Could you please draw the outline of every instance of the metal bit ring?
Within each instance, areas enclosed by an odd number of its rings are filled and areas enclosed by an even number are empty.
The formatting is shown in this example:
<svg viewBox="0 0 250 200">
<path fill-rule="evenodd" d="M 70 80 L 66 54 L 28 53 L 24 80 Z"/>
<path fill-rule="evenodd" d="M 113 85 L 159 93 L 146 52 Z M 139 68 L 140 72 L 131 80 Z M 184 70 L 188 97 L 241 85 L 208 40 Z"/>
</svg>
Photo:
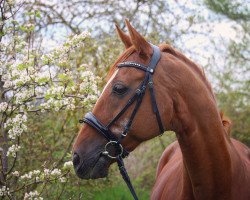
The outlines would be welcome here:
<svg viewBox="0 0 250 200">
<path fill-rule="evenodd" d="M 107 156 L 112 159 L 116 159 L 117 157 L 118 156 L 122 156 L 123 152 L 123 148 L 121 144 L 117 144 L 119 143 L 116 141 L 110 141 L 105 145 L 104 150 L 102 153 L 102 154 Z M 107 149 L 109 145 L 115 145 L 119 147 L 120 149 L 120 153 L 119 154 L 115 156 L 110 155 L 108 151 L 107 150 Z"/>
</svg>

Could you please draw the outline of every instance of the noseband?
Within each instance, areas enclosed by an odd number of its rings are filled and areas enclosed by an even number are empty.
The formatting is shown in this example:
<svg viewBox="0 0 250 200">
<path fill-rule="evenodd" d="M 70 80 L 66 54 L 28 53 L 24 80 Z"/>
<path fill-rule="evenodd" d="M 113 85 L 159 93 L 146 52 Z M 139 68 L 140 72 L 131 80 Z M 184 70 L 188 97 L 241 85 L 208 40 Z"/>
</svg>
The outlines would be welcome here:
<svg viewBox="0 0 250 200">
<path fill-rule="evenodd" d="M 129 177 L 127 173 L 123 162 L 123 158 L 128 156 L 129 152 L 122 147 L 121 140 L 126 137 L 132 124 L 134 118 L 140 106 L 146 90 L 148 84 L 150 94 L 153 111 L 155 113 L 159 128 L 161 134 L 163 134 L 164 130 L 159 112 L 156 101 L 153 84 L 153 79 L 152 77 L 155 71 L 155 69 L 161 57 L 160 50 L 157 46 L 151 45 L 153 49 L 153 54 L 150 61 L 149 65 L 145 65 L 138 63 L 130 61 L 124 62 L 118 64 L 118 68 L 127 67 L 132 67 L 141 70 L 145 72 L 145 76 L 143 80 L 133 96 L 129 99 L 127 103 L 119 113 L 105 126 L 96 118 L 92 112 L 87 113 L 83 119 L 78 121 L 86 123 L 95 129 L 109 141 L 105 146 L 104 150 L 101 154 L 107 156 L 112 159 L 116 159 L 119 167 L 120 172 L 129 188 L 134 198 L 135 199 L 139 199 L 138 198 L 132 185 Z M 123 131 L 120 136 L 116 136 L 110 129 L 110 128 L 125 112 L 135 101 L 135 106 L 127 123 Z M 108 150 L 111 146 L 115 148 L 115 155 L 111 155 Z"/>
</svg>

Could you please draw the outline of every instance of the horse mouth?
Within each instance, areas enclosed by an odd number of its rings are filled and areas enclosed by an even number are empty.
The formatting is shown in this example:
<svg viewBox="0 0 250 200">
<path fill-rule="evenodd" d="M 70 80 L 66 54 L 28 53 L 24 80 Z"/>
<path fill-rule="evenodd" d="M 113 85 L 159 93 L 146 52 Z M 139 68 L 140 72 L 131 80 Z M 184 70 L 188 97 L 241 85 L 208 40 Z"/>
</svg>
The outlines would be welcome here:
<svg viewBox="0 0 250 200">
<path fill-rule="evenodd" d="M 94 179 L 103 178 L 107 177 L 110 164 L 111 164 L 108 158 L 100 153 L 100 154 L 93 157 L 91 157 L 81 164 L 79 167 L 75 168 L 76 175 L 80 178 L 83 179 Z"/>
</svg>

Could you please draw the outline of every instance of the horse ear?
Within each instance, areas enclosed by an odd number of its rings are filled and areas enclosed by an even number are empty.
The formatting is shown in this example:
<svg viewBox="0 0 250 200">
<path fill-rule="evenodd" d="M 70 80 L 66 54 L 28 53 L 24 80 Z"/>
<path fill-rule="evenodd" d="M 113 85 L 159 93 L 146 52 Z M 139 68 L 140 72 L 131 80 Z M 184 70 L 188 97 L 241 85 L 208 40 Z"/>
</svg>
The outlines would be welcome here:
<svg viewBox="0 0 250 200">
<path fill-rule="evenodd" d="M 150 57 L 153 52 L 153 50 L 151 46 L 144 38 L 144 37 L 139 34 L 132 26 L 126 18 L 125 21 L 125 22 L 130 34 L 132 44 L 133 44 L 136 50 L 139 54 L 139 55 L 143 56 Z"/>
<path fill-rule="evenodd" d="M 132 46 L 131 40 L 129 36 L 122 31 L 117 24 L 115 24 L 117 32 L 120 38 L 125 46 L 126 49 Z"/>
</svg>

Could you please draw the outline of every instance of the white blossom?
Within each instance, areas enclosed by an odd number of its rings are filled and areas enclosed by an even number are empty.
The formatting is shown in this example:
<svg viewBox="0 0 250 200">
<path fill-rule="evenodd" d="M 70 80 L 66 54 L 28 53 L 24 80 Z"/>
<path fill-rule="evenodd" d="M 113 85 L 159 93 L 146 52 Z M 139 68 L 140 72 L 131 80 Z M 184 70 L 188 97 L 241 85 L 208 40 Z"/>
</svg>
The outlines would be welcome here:
<svg viewBox="0 0 250 200">
<path fill-rule="evenodd" d="M 44 175 L 48 177 L 50 176 L 54 177 L 58 177 L 62 175 L 61 170 L 56 168 L 52 170 L 48 169 L 44 169 Z"/>
<path fill-rule="evenodd" d="M 7 102 L 4 102 L 0 103 L 0 113 L 5 111 L 7 109 L 8 105 L 8 103 Z"/>
<path fill-rule="evenodd" d="M 46 82 L 50 79 L 51 75 L 52 74 L 48 71 L 43 71 L 41 72 L 37 72 L 34 77 L 36 82 L 41 83 L 39 84 Z"/>
<path fill-rule="evenodd" d="M 38 191 L 34 190 L 35 191 L 30 191 L 29 193 L 25 193 L 24 200 L 43 200 L 43 198 L 41 197 L 39 197 L 39 195 Z"/>
<path fill-rule="evenodd" d="M 34 170 L 32 171 L 31 171 L 25 174 L 20 177 L 21 180 L 27 180 L 31 179 L 36 176 L 35 180 L 36 179 L 37 181 L 37 175 L 38 175 L 42 172 L 39 170 Z"/>
<path fill-rule="evenodd" d="M 66 182 L 66 178 L 64 177 L 60 177 L 59 180 L 61 183 L 65 183 Z"/>
<path fill-rule="evenodd" d="M 43 107 L 43 109 L 52 109 L 58 112 L 61 108 L 66 108 L 68 110 L 74 110 L 75 108 L 75 104 L 76 102 L 74 98 L 70 97 L 66 97 L 62 99 L 58 99 L 50 98 L 48 99 L 47 102 L 41 104 L 41 107 Z"/>
<path fill-rule="evenodd" d="M 84 42 L 85 38 L 89 37 L 89 32 L 83 32 L 82 34 L 76 35 L 71 38 L 68 39 L 63 45 L 56 48 L 50 53 L 41 57 L 44 63 L 49 63 L 47 62 L 54 63 L 58 62 L 60 66 L 64 64 L 66 60 L 65 59 L 66 55 L 70 52 L 73 52 L 75 47 L 79 47 L 84 46 Z"/>
<path fill-rule="evenodd" d="M 47 90 L 47 95 L 53 95 L 53 96 L 57 95 L 61 95 L 63 93 L 64 89 L 64 87 L 63 86 L 60 86 L 56 87 L 52 87 Z"/>
<path fill-rule="evenodd" d="M 10 147 L 9 148 L 7 152 L 7 156 L 9 156 L 16 157 L 16 153 L 19 151 L 21 147 L 19 145 L 15 144 L 14 144 Z"/>
<path fill-rule="evenodd" d="M 73 166 L 73 162 L 72 161 L 68 161 L 64 163 L 63 168 L 65 169 L 69 169 Z"/>
<path fill-rule="evenodd" d="M 13 173 L 12 171 L 12 175 L 18 177 L 19 177 L 19 172 L 18 171 L 14 171 Z"/>
<path fill-rule="evenodd" d="M 18 136 L 21 136 L 22 133 L 27 130 L 27 125 L 26 127 L 25 122 L 27 122 L 27 116 L 24 114 L 17 114 L 15 117 L 11 118 L 8 119 L 4 125 L 4 128 L 9 128 L 8 133 L 9 138 L 13 140 Z"/>
<path fill-rule="evenodd" d="M 10 88 L 12 86 L 12 82 L 8 80 L 7 79 L 4 83 L 3 88 Z"/>
<path fill-rule="evenodd" d="M 50 174 L 53 176 L 57 177 L 61 175 L 61 170 L 56 168 L 52 170 Z"/>
<path fill-rule="evenodd" d="M 9 189 L 9 188 L 5 186 L 1 186 L 3 187 L 0 187 L 0 197 L 2 197 L 10 194 Z"/>
<path fill-rule="evenodd" d="M 40 181 L 40 177 L 35 177 L 35 181 L 38 182 Z"/>
<path fill-rule="evenodd" d="M 50 173 L 50 170 L 45 168 L 44 171 L 44 173 L 47 177 Z"/>
<path fill-rule="evenodd" d="M 9 73 L 6 73 L 2 75 L 2 81 L 6 82 L 7 81 L 11 79 L 11 77 Z"/>
<path fill-rule="evenodd" d="M 24 90 L 26 91 L 17 92 L 19 93 L 15 94 L 15 97 L 14 95 L 16 102 L 15 100 L 16 104 L 23 104 L 23 102 L 24 102 L 33 96 L 33 94 L 34 94 L 32 90 Z"/>
</svg>

